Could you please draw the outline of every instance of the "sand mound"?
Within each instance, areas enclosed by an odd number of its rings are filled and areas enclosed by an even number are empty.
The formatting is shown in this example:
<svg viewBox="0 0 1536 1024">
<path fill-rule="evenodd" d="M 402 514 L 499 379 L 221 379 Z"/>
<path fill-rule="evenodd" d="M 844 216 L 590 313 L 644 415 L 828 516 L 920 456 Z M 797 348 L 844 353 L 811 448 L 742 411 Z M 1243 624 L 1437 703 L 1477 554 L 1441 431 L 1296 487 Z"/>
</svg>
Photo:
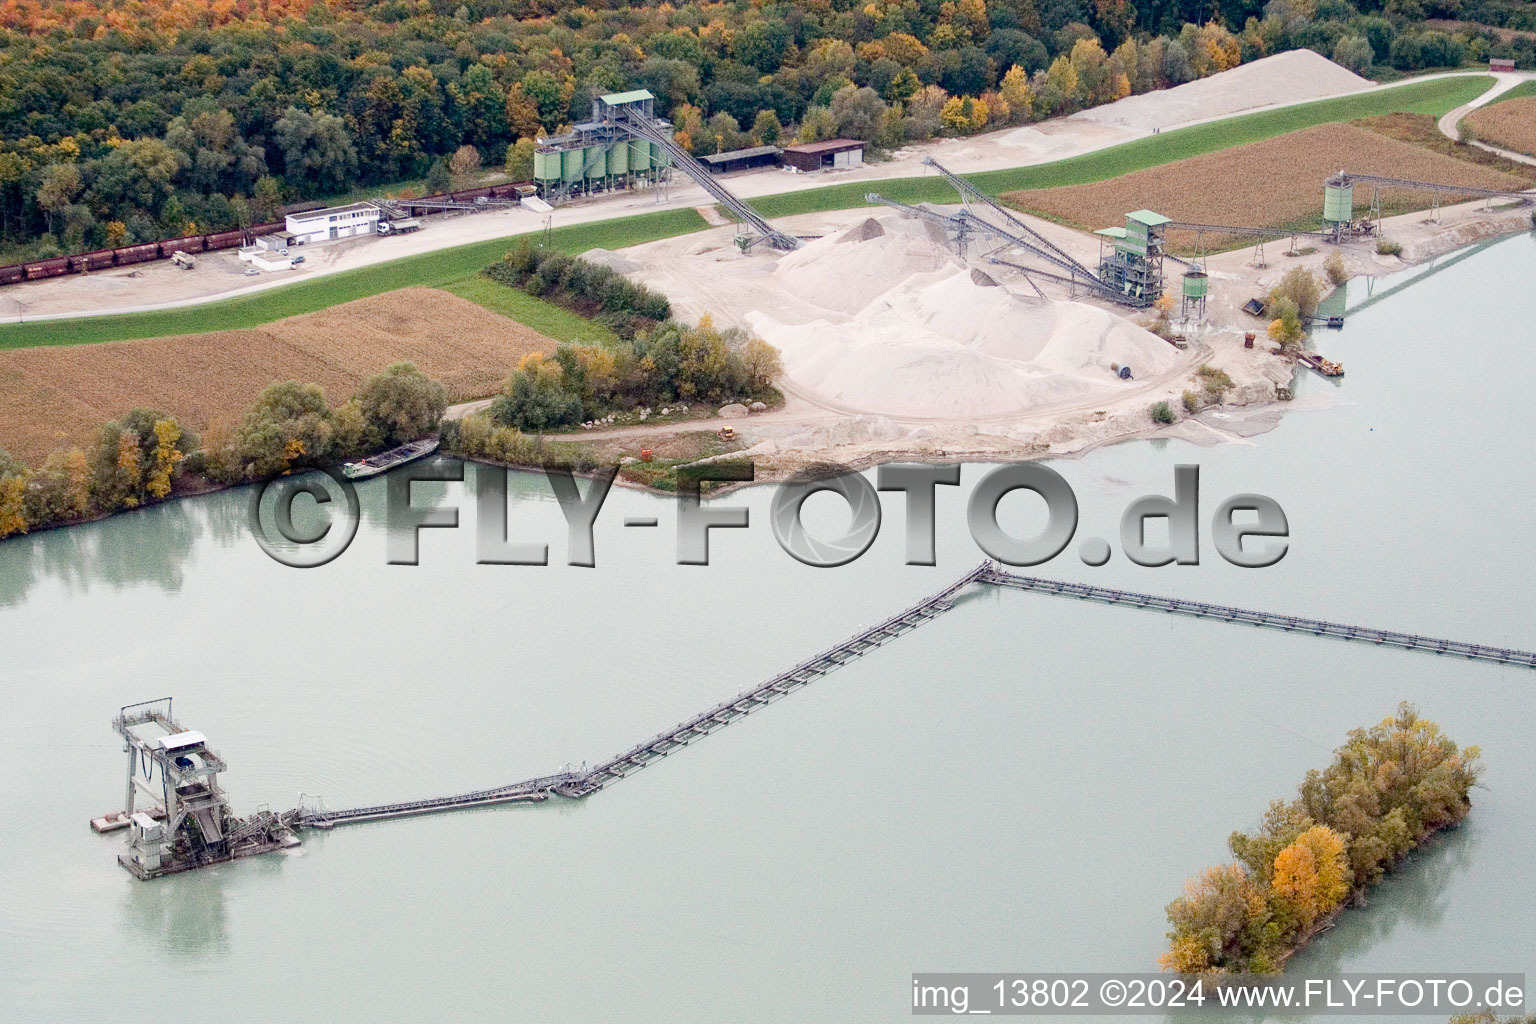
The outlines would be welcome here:
<svg viewBox="0 0 1536 1024">
<path fill-rule="evenodd" d="M 871 217 L 848 229 L 837 236 L 837 242 L 858 242 L 871 240 L 883 236 L 886 232 L 877 220 Z"/>
<path fill-rule="evenodd" d="M 1169 89 L 1133 96 L 1073 115 L 1073 118 L 1146 130 L 1161 129 L 1201 119 L 1219 117 L 1262 106 L 1342 95 L 1362 90 L 1374 84 L 1314 52 L 1303 49 L 1279 53 L 1209 77 Z"/>
<path fill-rule="evenodd" d="M 880 296 L 925 276 L 958 268 L 962 262 L 947 247 L 941 230 L 925 222 L 901 218 L 869 219 L 848 231 L 816 240 L 783 257 L 773 273 L 781 286 L 793 296 L 826 311 L 853 315 Z"/>
<path fill-rule="evenodd" d="M 1110 368 L 1111 363 L 1131 366 L 1137 376 L 1150 376 L 1173 368 L 1178 353 L 1153 335 L 1107 311 L 1078 302 L 1055 302 L 1019 296 L 986 273 L 967 267 L 919 224 L 902 218 L 884 218 L 877 233 L 864 224 L 810 244 L 784 258 L 774 276 L 793 294 L 827 313 L 802 324 L 788 324 L 759 311 L 746 315 L 753 331 L 781 349 L 788 377 L 799 387 L 852 410 L 913 417 L 977 417 L 1002 415 L 1109 394 L 1125 387 Z"/>
</svg>

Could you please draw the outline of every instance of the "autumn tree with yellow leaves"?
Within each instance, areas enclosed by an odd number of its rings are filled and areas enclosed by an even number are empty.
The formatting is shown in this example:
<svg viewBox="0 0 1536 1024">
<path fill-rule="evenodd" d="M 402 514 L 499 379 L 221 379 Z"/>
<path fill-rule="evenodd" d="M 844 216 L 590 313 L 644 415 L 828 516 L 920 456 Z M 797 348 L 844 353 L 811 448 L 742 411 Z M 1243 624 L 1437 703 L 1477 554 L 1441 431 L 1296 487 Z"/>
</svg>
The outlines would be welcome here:
<svg viewBox="0 0 1536 1024">
<path fill-rule="evenodd" d="M 1477 747 L 1460 748 L 1406 702 L 1390 717 L 1369 729 L 1354 730 L 1326 769 L 1308 773 L 1294 801 L 1272 803 L 1256 833 L 1233 832 L 1228 843 L 1238 862 L 1208 869 L 1187 883 L 1185 893 L 1167 907 L 1169 949 L 1158 960 L 1165 969 L 1183 972 L 1274 972 L 1346 905 L 1352 895 L 1377 882 L 1413 849 L 1439 830 L 1459 824 L 1471 808 L 1469 793 L 1481 771 Z"/>
<path fill-rule="evenodd" d="M 28 467 L 11 456 L 4 449 L 0 449 L 0 538 L 28 531 L 29 522 L 25 512 L 25 503 L 30 475 Z"/>
</svg>

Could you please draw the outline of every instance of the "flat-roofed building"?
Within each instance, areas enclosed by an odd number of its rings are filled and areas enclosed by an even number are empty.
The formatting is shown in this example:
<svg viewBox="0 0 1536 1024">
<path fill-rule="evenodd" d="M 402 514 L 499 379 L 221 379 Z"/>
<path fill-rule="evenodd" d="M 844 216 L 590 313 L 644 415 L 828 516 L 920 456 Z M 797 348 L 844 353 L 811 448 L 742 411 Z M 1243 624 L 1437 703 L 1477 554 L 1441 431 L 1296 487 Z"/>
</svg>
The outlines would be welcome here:
<svg viewBox="0 0 1536 1024">
<path fill-rule="evenodd" d="M 370 234 L 375 231 L 380 215 L 379 208 L 369 203 L 356 203 L 348 205 L 290 214 L 285 217 L 286 231 L 298 244 Z"/>
</svg>

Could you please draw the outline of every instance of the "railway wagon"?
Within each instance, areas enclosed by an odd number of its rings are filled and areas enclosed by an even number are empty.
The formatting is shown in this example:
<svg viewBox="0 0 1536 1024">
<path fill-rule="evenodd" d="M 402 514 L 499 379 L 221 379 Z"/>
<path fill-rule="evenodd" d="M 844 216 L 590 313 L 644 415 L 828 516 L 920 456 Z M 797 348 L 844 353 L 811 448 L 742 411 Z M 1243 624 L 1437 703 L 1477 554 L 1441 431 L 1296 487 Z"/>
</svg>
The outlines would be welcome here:
<svg viewBox="0 0 1536 1024">
<path fill-rule="evenodd" d="M 204 236 L 198 235 L 159 241 L 160 254 L 164 258 L 168 258 L 177 250 L 189 253 L 199 253 L 205 250 Z"/>
<path fill-rule="evenodd" d="M 445 198 L 458 202 L 471 202 L 479 198 L 490 198 L 492 194 L 492 188 L 488 186 L 450 192 Z"/>
<path fill-rule="evenodd" d="M 217 233 L 212 233 L 204 236 L 205 247 L 207 251 L 239 247 L 245 243 L 246 231 L 242 229 L 236 229 Z"/>
<path fill-rule="evenodd" d="M 156 259 L 160 258 L 158 242 L 144 243 L 121 247 L 113 251 L 115 265 L 127 265 Z"/>
<path fill-rule="evenodd" d="M 0 285 L 18 283 L 26 279 L 23 265 L 19 264 L 0 266 Z"/>
<path fill-rule="evenodd" d="M 105 269 L 114 265 L 114 251 L 110 249 L 105 249 L 85 253 L 75 254 L 68 257 L 70 270 L 75 271 Z"/>
<path fill-rule="evenodd" d="M 30 262 L 23 265 L 25 274 L 27 280 L 35 280 L 63 275 L 69 272 L 69 258 L 62 256 L 44 260 Z"/>
<path fill-rule="evenodd" d="M 249 234 L 254 237 L 259 237 L 270 234 L 286 232 L 286 221 L 279 221 L 252 225 L 248 230 Z"/>
</svg>

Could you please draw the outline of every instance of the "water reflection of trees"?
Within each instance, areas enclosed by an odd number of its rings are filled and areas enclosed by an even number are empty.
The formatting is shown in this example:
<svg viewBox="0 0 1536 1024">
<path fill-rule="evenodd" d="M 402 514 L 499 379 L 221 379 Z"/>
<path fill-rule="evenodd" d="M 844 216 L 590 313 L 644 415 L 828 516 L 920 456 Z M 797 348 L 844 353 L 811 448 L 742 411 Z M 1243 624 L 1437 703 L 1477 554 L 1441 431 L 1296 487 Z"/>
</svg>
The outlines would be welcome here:
<svg viewBox="0 0 1536 1024">
<path fill-rule="evenodd" d="M 247 489 L 241 488 L 200 497 L 179 499 L 93 523 L 45 531 L 0 542 L 0 608 L 20 604 L 42 580 L 58 580 L 70 591 L 87 591 L 91 586 L 104 584 L 116 588 L 145 584 L 173 594 L 182 588 L 185 570 L 202 537 L 226 548 L 249 536 L 245 522 Z"/>
<path fill-rule="evenodd" d="M 1447 912 L 1454 880 L 1471 866 L 1477 844 L 1475 826 L 1465 825 L 1442 833 L 1409 856 L 1399 868 L 1369 890 L 1368 906 L 1348 909 L 1339 917 L 1336 926 L 1316 939 L 1290 962 L 1287 971 L 1314 977 L 1341 973 L 1345 962 L 1355 961 L 1389 940 L 1404 926 L 1423 932 L 1438 930 Z"/>
</svg>

